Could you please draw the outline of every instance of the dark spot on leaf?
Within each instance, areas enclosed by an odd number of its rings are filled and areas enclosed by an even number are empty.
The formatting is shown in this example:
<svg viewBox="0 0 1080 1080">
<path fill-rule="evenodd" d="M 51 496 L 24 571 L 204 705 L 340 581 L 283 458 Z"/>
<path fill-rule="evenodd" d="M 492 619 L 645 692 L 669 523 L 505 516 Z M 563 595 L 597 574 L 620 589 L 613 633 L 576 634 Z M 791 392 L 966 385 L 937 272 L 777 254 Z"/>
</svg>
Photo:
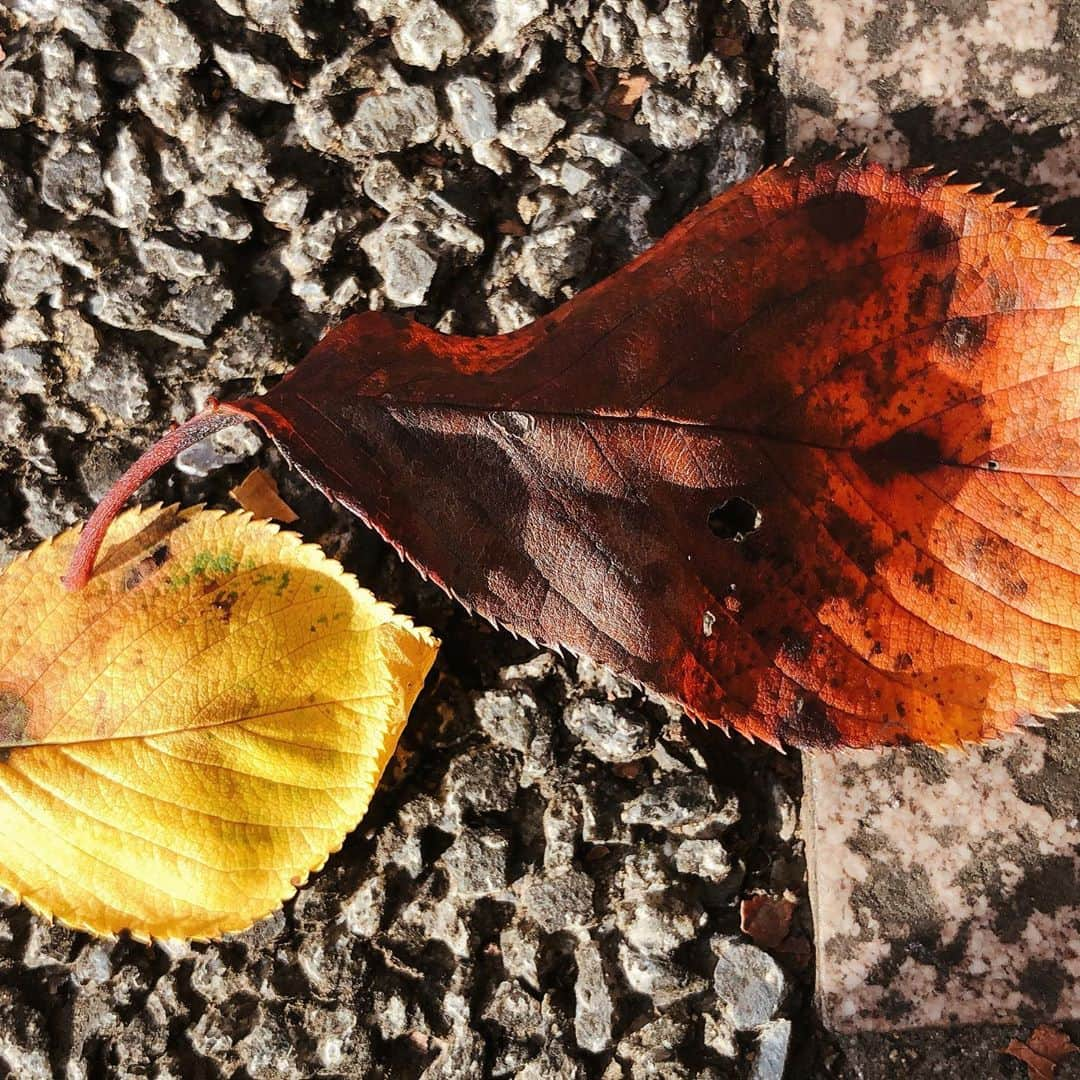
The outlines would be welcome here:
<svg viewBox="0 0 1080 1080">
<path fill-rule="evenodd" d="M 948 320 L 942 327 L 941 338 L 950 357 L 957 361 L 968 361 L 985 341 L 987 333 L 987 315 L 972 317 L 959 317 Z"/>
<path fill-rule="evenodd" d="M 122 583 L 122 591 L 131 591 L 143 583 L 158 569 L 167 561 L 170 552 L 167 544 L 161 544 L 129 568 L 125 573 Z"/>
<path fill-rule="evenodd" d="M 924 226 L 917 239 L 917 245 L 920 250 L 927 251 L 934 251 L 942 249 L 959 240 L 959 235 L 955 229 L 944 221 L 941 217 L 934 216 Z"/>
<path fill-rule="evenodd" d="M 900 431 L 886 440 L 856 455 L 856 461 L 876 484 L 882 485 L 901 475 L 916 475 L 933 470 L 943 464 L 944 458 L 938 440 L 928 434 L 915 431 Z"/>
<path fill-rule="evenodd" d="M 935 566 L 929 565 L 913 574 L 913 582 L 917 588 L 928 593 L 933 593 L 935 585 Z"/>
<path fill-rule="evenodd" d="M 781 628 L 780 650 L 783 654 L 796 663 L 803 663 L 808 659 L 811 649 L 811 642 L 806 635 L 788 626 Z"/>
<path fill-rule="evenodd" d="M 863 230 L 868 214 L 868 203 L 865 197 L 853 192 L 836 192 L 814 198 L 806 204 L 809 221 L 813 229 L 832 243 L 843 244 L 855 239 Z"/>
<path fill-rule="evenodd" d="M 1028 583 L 1022 578 L 1017 577 L 1006 580 L 1005 585 L 1006 590 L 1013 596 L 1019 598 L 1026 596 L 1029 588 Z"/>
<path fill-rule="evenodd" d="M 217 593 L 212 602 L 211 607 L 219 612 L 223 623 L 229 624 L 231 618 L 232 610 L 238 598 L 238 593 L 233 590 L 228 591 L 222 590 Z"/>
<path fill-rule="evenodd" d="M 707 519 L 710 530 L 719 538 L 736 542 L 741 542 L 761 527 L 762 515 L 754 504 L 743 498 L 736 496 L 726 500 L 710 512 Z"/>
<path fill-rule="evenodd" d="M 781 740 L 802 747 L 814 749 L 831 749 L 842 745 L 843 739 L 834 722 L 829 718 L 827 707 L 814 693 L 807 693 L 798 697 L 794 708 L 780 721 L 776 733 Z"/>
<path fill-rule="evenodd" d="M 911 291 L 908 301 L 909 322 L 914 330 L 916 323 L 915 316 L 922 320 L 937 320 L 945 316 L 952 293 L 951 281 L 940 281 L 936 275 L 929 272 L 922 275 L 918 283 Z"/>
<path fill-rule="evenodd" d="M 9 689 L 0 689 L 0 744 L 20 744 L 24 742 L 30 717 L 29 708 L 21 696 Z"/>
</svg>

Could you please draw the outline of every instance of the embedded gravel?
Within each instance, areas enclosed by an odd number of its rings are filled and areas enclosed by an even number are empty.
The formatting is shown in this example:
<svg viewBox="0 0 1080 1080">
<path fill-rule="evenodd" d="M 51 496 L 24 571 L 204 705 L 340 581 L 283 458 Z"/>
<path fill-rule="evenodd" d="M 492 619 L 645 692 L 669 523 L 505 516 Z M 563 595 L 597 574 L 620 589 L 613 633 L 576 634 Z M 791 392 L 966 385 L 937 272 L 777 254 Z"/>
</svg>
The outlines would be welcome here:
<svg viewBox="0 0 1080 1080">
<path fill-rule="evenodd" d="M 485 334 L 516 329 L 624 263 L 696 205 L 776 156 L 771 25 L 759 4 L 644 0 L 215 0 L 8 0 L 0 24 L 0 557 L 82 519 L 117 474 L 172 419 L 186 418 L 212 395 L 247 393 L 272 383 L 338 318 L 364 308 L 403 309 L 440 329 Z M 798 761 L 698 728 L 592 665 L 538 651 L 471 618 L 401 564 L 380 542 L 289 473 L 252 432 L 233 430 L 190 450 L 143 497 L 228 504 L 227 491 L 256 463 L 273 471 L 305 534 L 445 639 L 444 651 L 367 819 L 323 871 L 282 910 L 247 932 L 213 944 L 106 942 L 48 925 L 20 907 L 0 908 L 0 1074 L 22 1077 L 755 1077 L 818 1075 L 830 1052 L 813 1019 L 803 858 L 795 826 L 800 784 Z M 740 899 L 788 890 L 800 899 L 792 935 L 770 956 L 739 931 Z"/>
</svg>

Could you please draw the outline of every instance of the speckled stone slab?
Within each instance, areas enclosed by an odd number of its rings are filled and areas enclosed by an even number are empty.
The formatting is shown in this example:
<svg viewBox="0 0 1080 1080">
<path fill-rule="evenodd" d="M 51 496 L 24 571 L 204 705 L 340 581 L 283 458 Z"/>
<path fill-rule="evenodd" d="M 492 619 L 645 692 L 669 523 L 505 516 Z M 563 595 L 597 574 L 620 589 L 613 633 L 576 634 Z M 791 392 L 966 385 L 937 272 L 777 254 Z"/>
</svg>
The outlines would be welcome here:
<svg viewBox="0 0 1080 1080">
<path fill-rule="evenodd" d="M 1080 69 L 1073 44 L 1080 29 L 1080 10 L 1063 0 L 981 0 L 964 4 L 939 0 L 780 0 L 778 15 L 778 68 L 787 121 L 787 145 L 796 153 L 837 148 L 867 148 L 871 158 L 897 167 L 912 162 L 960 168 L 965 176 L 1007 184 L 1013 179 L 1038 200 L 1080 197 Z"/>
<path fill-rule="evenodd" d="M 805 757 L 804 819 L 816 937 L 818 1002 L 827 1025 L 839 1032 L 977 1023 L 1027 1023 L 1080 1017 L 1080 728 L 1072 717 L 1041 732 L 1024 731 L 997 744 L 960 754 L 942 755 L 926 749 Z"/>
</svg>

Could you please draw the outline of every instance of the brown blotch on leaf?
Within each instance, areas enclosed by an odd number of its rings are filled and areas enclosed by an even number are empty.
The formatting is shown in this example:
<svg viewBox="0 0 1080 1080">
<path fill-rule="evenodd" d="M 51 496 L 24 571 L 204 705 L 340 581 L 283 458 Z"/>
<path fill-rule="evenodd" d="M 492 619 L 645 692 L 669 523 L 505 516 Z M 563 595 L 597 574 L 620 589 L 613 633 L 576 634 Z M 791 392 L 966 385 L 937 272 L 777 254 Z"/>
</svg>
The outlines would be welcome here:
<svg viewBox="0 0 1080 1080">
<path fill-rule="evenodd" d="M 835 244 L 847 243 L 856 238 L 864 229 L 868 214 L 868 203 L 866 197 L 854 192 L 836 192 L 811 199 L 806 205 L 809 221 L 813 229 L 824 238 Z"/>
<path fill-rule="evenodd" d="M 917 475 L 928 472 L 942 465 L 945 461 L 939 441 L 929 434 L 915 431 L 901 431 L 866 451 L 855 455 L 857 462 L 876 484 L 883 485 L 901 475 Z"/>
<path fill-rule="evenodd" d="M 843 737 L 829 716 L 827 708 L 816 694 L 806 693 L 798 698 L 794 709 L 781 719 L 776 732 L 777 737 L 787 743 L 807 749 L 834 749 L 844 744 Z"/>
<path fill-rule="evenodd" d="M 21 696 L 9 689 L 0 689 L 0 744 L 9 745 L 19 745 L 25 742 L 30 716 L 29 707 Z"/>
<path fill-rule="evenodd" d="M 942 327 L 942 338 L 951 359 L 969 361 L 971 357 L 985 342 L 987 334 L 987 315 L 973 317 L 959 317 L 948 320 Z"/>
<path fill-rule="evenodd" d="M 926 225 L 918 236 L 917 244 L 919 249 L 925 251 L 939 251 L 958 241 L 960 237 L 956 230 L 938 216 L 934 216 Z"/>
<path fill-rule="evenodd" d="M 933 594 L 935 586 L 935 569 L 933 565 L 929 565 L 914 573 L 912 579 L 915 586 L 924 592 Z"/>
<path fill-rule="evenodd" d="M 1006 313 L 1015 311 L 1020 300 L 1018 292 L 1014 284 L 1003 281 L 998 274 L 991 272 L 985 279 L 986 285 L 993 299 L 995 312 Z"/>
<path fill-rule="evenodd" d="M 797 663 L 803 663 L 808 659 L 811 651 L 811 643 L 809 638 L 804 634 L 790 627 L 785 626 L 781 630 L 780 651 L 788 658 Z"/>
<path fill-rule="evenodd" d="M 1010 595 L 1021 598 L 1027 595 L 1029 588 L 1027 581 L 1019 577 L 1006 579 L 1005 586 Z"/>
<path fill-rule="evenodd" d="M 869 525 L 855 519 L 839 506 L 833 506 L 829 510 L 826 522 L 826 528 L 833 539 L 844 551 L 852 563 L 868 578 L 873 578 L 878 560 L 889 553 L 889 548 L 877 542 Z M 837 595 L 842 595 L 843 589 L 840 581 L 832 582 L 832 591 Z"/>
<path fill-rule="evenodd" d="M 166 562 L 170 553 L 168 544 L 161 544 L 144 557 L 139 560 L 126 571 L 122 583 L 122 589 L 126 592 L 133 590 L 142 584 Z"/>
<path fill-rule="evenodd" d="M 233 590 L 226 591 L 221 589 L 211 602 L 211 607 L 216 610 L 219 614 L 223 623 L 230 623 L 233 608 L 238 598 L 238 593 Z"/>
</svg>

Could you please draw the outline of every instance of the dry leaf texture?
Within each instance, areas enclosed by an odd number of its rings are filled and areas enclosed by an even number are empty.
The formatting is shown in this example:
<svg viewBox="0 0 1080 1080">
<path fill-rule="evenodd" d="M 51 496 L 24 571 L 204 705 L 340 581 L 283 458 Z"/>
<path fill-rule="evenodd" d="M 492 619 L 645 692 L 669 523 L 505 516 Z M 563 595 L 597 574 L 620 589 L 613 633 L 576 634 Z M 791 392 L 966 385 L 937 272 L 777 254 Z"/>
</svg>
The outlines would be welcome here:
<svg viewBox="0 0 1080 1080">
<path fill-rule="evenodd" d="M 1002 1053 L 1016 1058 L 1024 1063 L 1028 1070 L 1029 1080 L 1054 1080 L 1058 1066 L 1070 1055 L 1078 1052 L 1078 1047 L 1073 1044 L 1068 1034 L 1058 1028 L 1044 1024 L 1037 1027 L 1026 1042 L 1013 1038 Z"/>
<path fill-rule="evenodd" d="M 339 845 L 362 816 L 435 655 L 435 640 L 365 592 L 318 548 L 245 513 L 152 508 L 125 513 L 109 529 L 97 574 L 83 591 L 66 592 L 59 581 L 78 534 L 66 532 L 11 565 L 0 577 L 0 882 L 38 911 L 101 934 L 128 929 L 138 936 L 208 937 L 245 927 L 283 902 Z"/>
<path fill-rule="evenodd" d="M 1062 711 L 1080 700 L 1080 307 L 1080 249 L 1016 208 L 929 174 L 841 162 L 770 170 L 712 200 L 629 266 L 518 333 L 488 338 L 449 336 L 384 312 L 355 316 L 331 333 L 272 391 L 195 418 L 190 433 L 233 416 L 256 419 L 305 476 L 358 514 L 465 604 L 522 635 L 584 653 L 678 701 L 694 715 L 774 743 L 829 748 L 919 741 L 941 746 L 994 737 L 1025 715 Z M 164 442 L 131 482 L 172 451 Z M 81 581 L 90 562 L 83 557 L 69 580 Z"/>
</svg>

